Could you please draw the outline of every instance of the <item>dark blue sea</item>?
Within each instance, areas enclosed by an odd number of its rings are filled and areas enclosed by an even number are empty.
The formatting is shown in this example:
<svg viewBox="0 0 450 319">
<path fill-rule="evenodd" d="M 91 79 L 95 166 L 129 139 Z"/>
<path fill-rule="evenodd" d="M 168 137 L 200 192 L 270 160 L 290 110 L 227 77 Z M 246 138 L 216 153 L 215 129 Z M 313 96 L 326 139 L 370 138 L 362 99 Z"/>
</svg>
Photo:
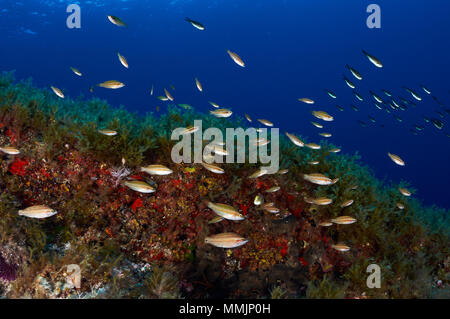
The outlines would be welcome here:
<svg viewBox="0 0 450 319">
<path fill-rule="evenodd" d="M 106 100 L 114 106 L 122 105 L 129 110 L 143 115 L 147 112 L 155 112 L 158 105 L 163 113 L 167 103 L 155 98 L 164 93 L 163 88 L 174 86 L 173 95 L 178 103 L 190 103 L 197 111 L 206 112 L 212 109 L 209 100 L 233 110 L 235 115 L 269 119 L 282 131 L 293 132 L 313 142 L 320 142 L 319 129 L 312 125 L 311 110 L 323 110 L 333 115 L 336 120 L 326 124 L 325 130 L 333 134 L 329 141 L 342 148 L 343 153 L 360 153 L 363 163 L 369 166 L 379 178 L 397 182 L 408 181 L 417 192 L 413 195 L 427 204 L 450 208 L 450 141 L 449 116 L 450 100 L 448 78 L 450 71 L 450 4 L 449 0 L 413 1 L 250 0 L 96 0 L 86 1 L 24 0 L 20 1 L 0 0 L 0 71 L 16 70 L 16 79 L 33 78 L 35 85 L 48 89 L 52 85 L 62 89 L 66 96 L 89 98 L 93 95 Z M 409 102 L 400 109 L 377 109 L 369 90 L 390 101 L 381 89 L 389 90 L 398 104 L 402 98 Z M 69 4 L 79 4 L 81 28 L 67 28 L 66 21 L 69 15 L 66 11 Z M 379 5 L 381 28 L 369 28 L 367 7 L 371 4 Z M 94 84 L 113 79 L 125 82 L 126 86 L 120 90 L 88 89 Z M 364 101 L 359 101 L 343 80 L 343 74 L 353 82 Z M 245 61 L 245 68 L 240 67 L 229 58 L 227 50 L 235 52 Z M 382 61 L 384 68 L 376 68 L 361 51 L 366 51 Z M 388 151 L 397 154 L 407 163 L 404 167 L 394 164 L 387 155 Z M 107 15 L 119 16 L 128 26 L 119 28 L 108 20 Z M 346 69 L 347 64 L 359 71 L 364 76 L 360 82 Z M 185 21 L 186 16 L 206 26 L 203 32 Z M 124 68 L 118 61 L 117 51 L 127 58 L 130 69 Z M 297 101 L 304 96 L 316 101 L 312 106 Z M 423 119 L 436 119 L 444 126 L 440 129 Z M 199 92 L 195 86 L 195 76 L 202 82 L 204 92 Z M 84 76 L 78 77 L 70 71 L 71 65 L 80 70 Z M 409 88 L 421 96 L 420 102 L 403 88 Z M 333 91 L 338 98 L 332 99 L 324 90 Z M 155 95 L 149 95 L 153 84 Z M 426 94 L 422 85 L 432 92 Z M 360 110 L 354 111 L 350 105 L 354 105 Z M 424 128 L 418 132 L 414 125 Z"/>
</svg>

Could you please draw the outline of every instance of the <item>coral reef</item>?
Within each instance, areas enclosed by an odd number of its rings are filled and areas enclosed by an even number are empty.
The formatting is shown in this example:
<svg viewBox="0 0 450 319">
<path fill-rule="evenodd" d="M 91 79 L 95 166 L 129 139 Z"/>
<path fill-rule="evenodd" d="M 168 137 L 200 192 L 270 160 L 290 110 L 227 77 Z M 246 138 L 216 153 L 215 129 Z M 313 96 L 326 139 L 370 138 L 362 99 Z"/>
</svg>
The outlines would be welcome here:
<svg viewBox="0 0 450 319">
<path fill-rule="evenodd" d="M 407 199 L 398 192 L 398 186 L 414 190 L 405 181 L 400 185 L 375 179 L 370 169 L 360 164 L 358 155 L 336 154 L 329 151 L 337 146 L 322 142 L 320 151 L 297 147 L 281 136 L 281 167 L 290 169 L 287 174 L 266 175 L 256 179 L 246 178 L 258 168 L 256 164 L 226 165 L 224 174 L 213 174 L 198 164 L 174 164 L 169 157 L 173 143 L 169 137 L 174 128 L 192 126 L 194 119 L 203 119 L 203 127 L 246 127 L 243 120 L 218 119 L 191 109 L 185 110 L 173 105 L 158 117 L 151 113 L 142 118 L 121 108 L 117 109 L 98 99 L 59 99 L 48 91 L 35 88 L 30 81 L 15 82 L 12 72 L 0 76 L 0 145 L 19 146 L 21 153 L 14 156 L 0 155 L 0 293 L 9 298 L 337 298 L 436 298 L 449 296 L 450 255 L 448 249 L 450 222 L 448 211 L 437 207 L 423 207 L 417 199 Z M 206 235 L 232 231 L 245 236 L 249 243 L 237 248 L 224 250 L 204 243 Z M 230 204 L 246 217 L 240 223 L 228 220 L 209 224 L 215 215 L 206 205 L 207 200 Z M 44 220 L 28 219 L 18 215 L 18 210 L 28 206 L 48 204 L 59 213 Z M 340 180 L 332 186 L 314 186 L 303 179 L 303 175 L 321 171 Z M 381 288 L 369 289 L 366 284 L 368 264 L 377 264 L 383 269 Z M 140 171 L 140 166 L 151 163 L 163 164 L 174 171 L 166 176 L 151 176 Z M 130 180 L 145 181 L 157 190 L 151 194 L 137 193 L 123 184 Z M 319 223 L 341 215 L 350 215 L 358 220 L 354 224 L 323 227 Z M 279 214 L 267 213 L 253 203 L 255 196 L 260 193 L 280 210 Z M 78 288 L 68 283 L 67 265 L 79 264 L 82 284 Z M 306 198 L 330 197 L 334 204 L 326 206 L 311 204 Z M 332 245 L 343 241 L 352 248 L 347 252 L 336 251 Z M 114 137 L 99 134 L 98 130 L 106 128 L 119 131 Z M 343 208 L 338 204 L 345 199 L 354 199 L 354 204 Z M 282 187 L 271 194 L 264 191 L 275 185 Z M 398 209 L 397 202 L 404 204 L 404 209 Z M 308 165 L 312 161 L 319 161 L 319 165 Z"/>
</svg>

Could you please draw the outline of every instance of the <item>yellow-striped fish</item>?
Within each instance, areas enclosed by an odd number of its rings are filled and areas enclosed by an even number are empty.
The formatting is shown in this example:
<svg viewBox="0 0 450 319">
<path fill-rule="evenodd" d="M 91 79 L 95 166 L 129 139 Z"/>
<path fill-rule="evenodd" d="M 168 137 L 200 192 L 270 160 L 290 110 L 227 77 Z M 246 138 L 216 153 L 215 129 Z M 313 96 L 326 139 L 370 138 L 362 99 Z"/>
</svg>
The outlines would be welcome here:
<svg viewBox="0 0 450 319">
<path fill-rule="evenodd" d="M 343 225 L 352 224 L 356 222 L 357 220 L 354 218 L 350 216 L 341 216 L 333 219 L 331 219 L 331 223 L 332 222 L 336 224 L 340 224 Z"/>
<path fill-rule="evenodd" d="M 287 132 L 285 132 L 286 136 L 290 139 L 291 142 L 297 146 L 302 147 L 306 146 L 305 145 L 305 143 L 297 137 L 294 135 Z"/>
<path fill-rule="evenodd" d="M 319 185 L 329 185 L 333 184 L 333 181 L 329 178 L 322 174 L 318 173 L 314 173 L 310 174 L 305 174 L 303 175 L 304 179 L 312 183 Z"/>
<path fill-rule="evenodd" d="M 114 136 L 118 134 L 118 132 L 114 130 L 111 130 L 105 129 L 103 130 L 99 130 L 99 134 L 100 133 L 107 136 Z"/>
<path fill-rule="evenodd" d="M 338 244 L 332 245 L 332 248 L 338 251 L 345 252 L 350 250 L 350 247 L 344 244 L 340 243 Z"/>
<path fill-rule="evenodd" d="M 72 72 L 78 76 L 82 76 L 82 74 L 77 68 L 71 67 L 69 68 L 73 71 Z"/>
<path fill-rule="evenodd" d="M 229 249 L 238 247 L 243 245 L 247 243 L 249 241 L 247 240 L 241 236 L 235 233 L 227 232 L 229 233 L 222 233 L 209 236 L 205 238 L 205 243 L 207 243 L 220 248 L 227 248 Z"/>
<path fill-rule="evenodd" d="M 0 151 L 6 154 L 11 155 L 16 155 L 20 154 L 19 148 L 18 150 L 17 148 L 10 146 L 3 146 L 5 147 L 0 147 Z"/>
<path fill-rule="evenodd" d="M 265 119 L 257 119 L 259 122 L 266 126 L 273 127 L 274 124 L 271 122 Z"/>
<path fill-rule="evenodd" d="M 53 86 L 51 86 L 52 91 L 59 97 L 62 98 L 64 98 L 64 95 L 60 89 Z"/>
<path fill-rule="evenodd" d="M 317 150 L 322 148 L 321 147 L 321 146 L 315 143 L 308 143 L 306 144 L 305 145 L 305 146 L 311 149 Z"/>
<path fill-rule="evenodd" d="M 354 203 L 354 200 L 352 199 L 348 200 L 347 200 L 342 203 L 341 203 L 340 207 L 343 208 L 350 206 Z"/>
<path fill-rule="evenodd" d="M 151 175 L 160 175 L 160 176 L 172 174 L 173 172 L 172 170 L 167 167 L 163 165 L 157 164 L 152 164 L 154 165 L 150 165 L 143 167 L 141 167 L 141 171 L 147 173 Z"/>
<path fill-rule="evenodd" d="M 205 163 L 201 163 L 204 168 L 214 173 L 221 174 L 222 174 L 226 171 L 220 167 L 212 164 Z"/>
<path fill-rule="evenodd" d="M 267 170 L 263 168 L 258 169 L 255 173 L 251 174 L 248 178 L 250 178 L 251 179 L 260 177 L 266 174 L 267 174 Z"/>
<path fill-rule="evenodd" d="M 401 194 L 408 197 L 411 196 L 411 192 L 405 188 L 402 188 L 400 187 L 398 188 Z"/>
<path fill-rule="evenodd" d="M 335 118 L 324 111 L 312 111 L 313 116 L 324 121 L 333 121 L 334 119 Z"/>
<path fill-rule="evenodd" d="M 278 192 L 276 191 L 280 190 L 280 186 L 274 186 L 270 188 L 265 191 L 265 192 L 269 193 Z"/>
<path fill-rule="evenodd" d="M 403 166 L 405 166 L 405 163 L 398 155 L 394 154 L 388 152 L 388 156 L 390 157 L 392 161 L 398 165 Z"/>
<path fill-rule="evenodd" d="M 243 61 L 240 57 L 240 56 L 235 53 L 230 51 L 231 50 L 227 50 L 227 52 L 233 61 L 237 64 L 242 67 L 245 67 L 245 63 Z"/>
<path fill-rule="evenodd" d="M 323 128 L 323 125 L 313 121 L 311 121 L 311 125 L 312 123 L 315 127 L 319 128 Z"/>
<path fill-rule="evenodd" d="M 123 56 L 118 52 L 117 54 L 120 62 L 121 62 L 121 63 L 125 68 L 129 68 L 128 62 L 127 61 L 125 57 Z"/>
<path fill-rule="evenodd" d="M 41 219 L 50 217 L 58 213 L 57 212 L 57 211 L 47 206 L 43 205 L 35 205 L 37 206 L 32 206 L 25 209 L 21 210 L 18 211 L 18 215 L 27 217 Z"/>
<path fill-rule="evenodd" d="M 315 103 L 314 100 L 307 98 L 299 98 L 298 100 L 304 103 L 309 104 L 313 104 Z"/>
<path fill-rule="evenodd" d="M 232 111 L 228 109 L 222 108 L 223 109 L 218 109 L 211 111 L 209 113 L 218 118 L 226 118 L 231 116 L 232 115 Z"/>
<path fill-rule="evenodd" d="M 152 193 L 156 191 L 155 188 L 154 188 L 148 184 L 142 181 L 134 180 L 130 181 L 126 181 L 125 180 L 124 185 L 135 191 L 143 193 Z"/>
<path fill-rule="evenodd" d="M 114 80 L 111 80 L 107 81 L 97 84 L 97 86 L 110 89 L 118 89 L 124 87 L 125 85 L 124 83 Z"/>
<path fill-rule="evenodd" d="M 229 205 L 225 204 L 208 202 L 207 206 L 212 210 L 218 215 L 226 219 L 231 220 L 237 221 L 245 219 L 244 218 L 244 216 L 240 213 L 233 207 Z"/>
<path fill-rule="evenodd" d="M 195 83 L 197 88 L 201 93 L 203 90 L 202 86 L 199 80 L 197 79 L 199 78 L 195 78 Z"/>
<path fill-rule="evenodd" d="M 167 89 L 164 88 L 164 91 L 167 98 L 171 101 L 175 100 L 174 99 L 173 96 L 169 93 Z"/>
</svg>

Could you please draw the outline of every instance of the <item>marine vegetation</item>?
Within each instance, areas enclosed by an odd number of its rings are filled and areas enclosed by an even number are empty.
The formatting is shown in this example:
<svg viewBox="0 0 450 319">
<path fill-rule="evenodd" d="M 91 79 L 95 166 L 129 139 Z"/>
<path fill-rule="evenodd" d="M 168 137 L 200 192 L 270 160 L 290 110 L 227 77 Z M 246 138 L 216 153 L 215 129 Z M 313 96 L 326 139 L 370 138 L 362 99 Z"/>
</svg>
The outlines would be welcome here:
<svg viewBox="0 0 450 319">
<path fill-rule="evenodd" d="M 283 135 L 280 142 L 281 168 L 286 174 L 266 174 L 256 178 L 247 178 L 260 167 L 255 164 L 223 164 L 223 174 L 215 173 L 199 164 L 174 164 L 171 159 L 172 141 L 169 136 L 176 127 L 192 127 L 195 118 L 203 120 L 203 128 L 245 127 L 245 120 L 238 118 L 218 118 L 170 103 L 166 113 L 149 113 L 144 117 L 110 106 L 103 100 L 60 98 L 48 89 L 35 88 L 31 80 L 16 82 L 12 73 L 4 73 L 0 78 L 0 146 L 10 146 L 21 151 L 13 155 L 3 151 L 0 156 L 0 297 L 12 298 L 450 298 L 449 211 L 435 207 L 425 207 L 416 199 L 402 195 L 398 188 L 406 188 L 414 195 L 414 188 L 405 181 L 400 184 L 376 179 L 370 169 L 361 163 L 358 154 L 335 153 L 337 146 L 322 141 L 319 148 L 298 147 Z M 381 270 L 381 288 L 368 288 L 366 283 L 369 264 L 377 264 Z M 209 243 L 217 243 L 218 238 L 210 236 L 223 233 L 221 245 L 227 246 L 238 235 L 245 239 L 236 248 L 221 248 Z M 158 164 L 168 168 L 167 174 L 150 175 L 140 168 L 151 164 Z M 81 284 L 74 284 L 68 265 L 78 265 Z M 325 180 L 317 171 L 335 180 L 330 185 L 318 185 L 310 181 Z M 228 52 L 237 64 L 242 61 L 235 53 Z M 219 219 L 210 206 L 219 212 Z M 98 130 L 110 130 L 102 135 Z"/>
</svg>

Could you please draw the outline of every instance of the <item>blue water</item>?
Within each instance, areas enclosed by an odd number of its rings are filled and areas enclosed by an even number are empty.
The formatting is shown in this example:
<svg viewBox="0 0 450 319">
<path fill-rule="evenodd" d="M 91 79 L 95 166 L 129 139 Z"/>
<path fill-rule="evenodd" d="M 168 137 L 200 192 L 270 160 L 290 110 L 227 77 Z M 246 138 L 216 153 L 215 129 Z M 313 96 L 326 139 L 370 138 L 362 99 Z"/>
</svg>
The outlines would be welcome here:
<svg viewBox="0 0 450 319">
<path fill-rule="evenodd" d="M 127 84 L 120 90 L 95 89 L 94 95 L 105 99 L 114 106 L 122 104 L 128 109 L 143 114 L 160 106 L 163 111 L 166 103 L 156 99 L 156 95 L 163 95 L 163 88 L 174 84 L 173 95 L 177 103 L 188 103 L 204 113 L 211 108 L 207 101 L 213 101 L 241 115 L 245 112 L 253 118 L 267 118 L 283 131 L 293 132 L 308 137 L 309 141 L 318 142 L 320 130 L 311 125 L 311 110 L 324 110 L 335 116 L 335 122 L 326 123 L 326 130 L 333 134 L 331 141 L 347 153 L 360 152 L 363 162 L 371 167 L 379 178 L 410 181 L 417 192 L 414 196 L 427 203 L 449 208 L 450 140 L 444 133 L 450 133 L 447 112 L 419 87 L 423 83 L 448 109 L 450 101 L 448 79 L 449 74 L 450 2 L 446 0 L 420 1 L 375 1 L 381 8 L 381 29 L 368 29 L 366 8 L 372 1 L 229 0 L 116 1 L 41 1 L 23 0 L 19 2 L 2 0 L 0 4 L 0 69 L 15 70 L 17 79 L 32 77 L 38 86 L 45 87 L 53 85 L 62 89 L 67 96 L 90 96 L 89 87 L 102 81 L 116 79 Z M 375 109 L 369 89 L 385 99 L 381 89 L 392 91 L 397 102 L 399 96 L 411 101 L 412 97 L 401 86 L 413 88 L 424 99 L 416 107 L 392 112 L 404 119 L 401 124 L 384 110 Z M 66 5 L 79 2 L 81 9 L 81 29 L 67 29 L 66 24 Z M 357 91 L 366 99 L 360 103 L 341 78 L 344 73 L 357 87 Z M 361 52 L 362 48 L 382 60 L 385 68 L 377 69 Z M 245 69 L 238 66 L 227 56 L 227 49 L 238 53 L 246 63 Z M 444 121 L 444 130 L 439 130 L 422 119 L 421 114 Z M 118 16 L 128 24 L 129 28 L 120 28 L 107 21 L 108 14 Z M 387 152 L 398 154 L 406 161 L 406 167 L 396 166 L 387 156 Z M 185 16 L 199 21 L 206 26 L 206 31 L 199 31 L 183 20 Z M 348 63 L 362 73 L 364 79 L 358 82 L 344 67 Z M 127 58 L 131 68 L 125 69 L 117 60 L 117 51 Z M 418 136 L 411 135 L 410 130 L 415 123 L 426 127 Z M 296 100 L 307 96 L 317 101 L 313 107 Z M 204 88 L 203 94 L 196 89 L 193 77 L 198 77 Z M 80 79 L 69 70 L 69 66 L 77 67 L 84 74 Z M 333 90 L 339 99 L 333 101 L 323 90 Z M 154 97 L 148 94 L 152 84 L 156 87 Z M 352 111 L 350 104 L 358 105 L 359 112 Z M 345 108 L 344 113 L 337 110 L 337 103 Z M 367 115 L 373 116 L 377 122 L 371 124 Z M 368 127 L 360 127 L 358 120 L 366 122 Z M 446 114 L 442 120 L 435 110 Z"/>
</svg>

